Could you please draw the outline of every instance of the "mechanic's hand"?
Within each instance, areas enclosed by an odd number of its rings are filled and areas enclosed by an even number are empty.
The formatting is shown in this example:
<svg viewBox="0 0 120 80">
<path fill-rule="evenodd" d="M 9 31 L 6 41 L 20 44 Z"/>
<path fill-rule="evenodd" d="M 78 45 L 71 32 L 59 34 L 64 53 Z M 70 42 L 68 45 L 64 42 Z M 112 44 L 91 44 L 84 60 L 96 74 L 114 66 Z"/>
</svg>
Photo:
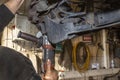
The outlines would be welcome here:
<svg viewBox="0 0 120 80">
<path fill-rule="evenodd" d="M 44 77 L 43 80 L 57 80 L 58 78 L 58 74 L 56 70 L 54 69 L 52 69 L 52 65 L 50 60 L 48 60 L 46 66 L 46 72 Z"/>
<path fill-rule="evenodd" d="M 14 15 L 18 9 L 19 9 L 22 4 L 23 4 L 24 0 L 10 0 L 5 3 L 5 4 Z"/>
</svg>

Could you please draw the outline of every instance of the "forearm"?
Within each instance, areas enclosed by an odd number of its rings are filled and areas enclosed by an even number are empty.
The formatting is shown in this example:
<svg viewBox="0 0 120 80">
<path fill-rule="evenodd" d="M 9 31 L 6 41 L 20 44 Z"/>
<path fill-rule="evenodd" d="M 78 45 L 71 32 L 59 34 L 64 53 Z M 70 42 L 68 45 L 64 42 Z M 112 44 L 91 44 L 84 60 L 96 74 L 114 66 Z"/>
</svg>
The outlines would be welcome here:
<svg viewBox="0 0 120 80">
<path fill-rule="evenodd" d="M 3 3 L 1 6 L 0 4 L 0 33 L 1 33 L 6 25 L 13 19 L 14 15 Z"/>
<path fill-rule="evenodd" d="M 24 1 L 25 0 L 9 0 L 9 1 L 1 5 L 0 6 L 0 32 L 2 32 L 5 26 L 13 19 L 14 15 L 19 8 L 22 4 Z"/>
<path fill-rule="evenodd" d="M 25 0 L 9 0 L 9 1 L 5 3 L 6 7 L 8 7 L 8 8 L 14 15 L 16 12 L 20 7 L 24 1 Z"/>
</svg>

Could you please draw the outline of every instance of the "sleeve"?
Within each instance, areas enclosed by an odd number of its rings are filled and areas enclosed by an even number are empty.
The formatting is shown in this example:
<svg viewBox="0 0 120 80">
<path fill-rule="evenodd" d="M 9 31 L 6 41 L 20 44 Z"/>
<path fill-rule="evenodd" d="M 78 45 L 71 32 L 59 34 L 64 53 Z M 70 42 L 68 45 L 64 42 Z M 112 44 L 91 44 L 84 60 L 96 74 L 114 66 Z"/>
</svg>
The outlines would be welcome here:
<svg viewBox="0 0 120 80">
<path fill-rule="evenodd" d="M 14 15 L 3 3 L 1 6 L 0 4 L 0 32 L 2 32 L 5 26 L 13 19 Z"/>
<path fill-rule="evenodd" d="M 36 73 L 35 68 L 34 68 L 32 63 L 30 59 L 26 57 L 21 53 L 7 47 L 0 46 L 0 80 L 41 80 L 41 77 Z"/>
</svg>

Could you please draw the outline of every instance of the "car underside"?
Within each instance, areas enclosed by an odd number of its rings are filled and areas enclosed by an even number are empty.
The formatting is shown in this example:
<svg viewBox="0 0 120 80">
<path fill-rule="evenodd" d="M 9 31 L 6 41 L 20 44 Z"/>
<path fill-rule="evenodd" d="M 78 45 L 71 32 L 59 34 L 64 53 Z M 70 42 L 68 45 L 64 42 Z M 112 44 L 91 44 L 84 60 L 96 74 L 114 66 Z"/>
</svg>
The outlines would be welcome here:
<svg viewBox="0 0 120 80">
<path fill-rule="evenodd" d="M 120 23 L 120 1 L 118 0 L 51 0 L 31 0 L 29 8 L 29 19 L 32 23 L 36 25 L 37 27 L 42 33 L 47 35 L 50 42 L 53 43 L 57 43 L 63 41 L 67 39 L 70 39 L 78 35 L 79 34 L 86 32 L 89 32 L 105 28 L 108 28 L 119 25 Z"/>
</svg>

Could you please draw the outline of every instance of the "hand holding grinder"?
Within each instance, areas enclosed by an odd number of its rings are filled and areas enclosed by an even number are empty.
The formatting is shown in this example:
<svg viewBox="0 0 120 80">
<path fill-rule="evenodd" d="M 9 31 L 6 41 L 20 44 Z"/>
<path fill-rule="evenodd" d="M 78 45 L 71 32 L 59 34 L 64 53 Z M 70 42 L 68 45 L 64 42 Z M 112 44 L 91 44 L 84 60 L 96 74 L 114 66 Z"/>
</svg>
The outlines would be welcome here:
<svg viewBox="0 0 120 80">
<path fill-rule="evenodd" d="M 32 35 L 25 33 L 24 33 L 20 31 L 18 34 L 18 38 L 21 38 L 29 41 L 36 42 L 38 47 L 41 47 L 42 45 L 44 55 L 43 56 L 43 61 L 42 59 L 43 63 L 42 68 L 42 72 L 45 74 L 43 79 L 46 80 L 57 80 L 57 72 L 54 68 L 55 61 L 54 57 L 55 59 L 55 52 L 54 48 L 50 43 L 48 40 L 47 36 L 45 35 L 44 35 L 39 38 L 36 37 Z"/>
</svg>

